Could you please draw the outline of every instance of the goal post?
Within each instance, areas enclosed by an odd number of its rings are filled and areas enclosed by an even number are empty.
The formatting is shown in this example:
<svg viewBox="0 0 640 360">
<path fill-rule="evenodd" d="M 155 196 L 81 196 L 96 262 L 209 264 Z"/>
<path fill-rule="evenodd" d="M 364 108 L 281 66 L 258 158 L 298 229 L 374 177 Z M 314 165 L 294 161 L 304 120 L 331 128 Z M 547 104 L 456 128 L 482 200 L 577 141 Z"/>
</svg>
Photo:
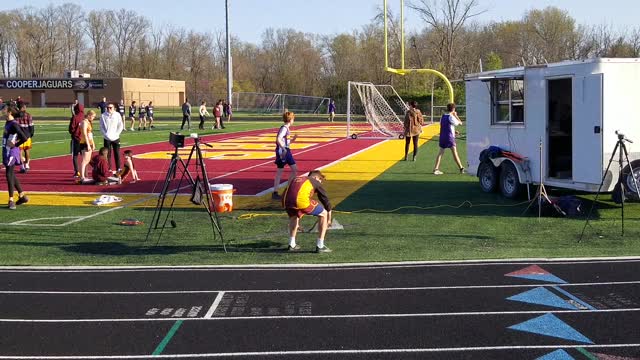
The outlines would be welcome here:
<svg viewBox="0 0 640 360">
<path fill-rule="evenodd" d="M 391 85 L 375 85 L 371 83 L 348 81 L 347 120 L 347 137 L 369 139 L 402 138 L 404 133 L 404 115 L 408 110 L 408 106 Z"/>
</svg>

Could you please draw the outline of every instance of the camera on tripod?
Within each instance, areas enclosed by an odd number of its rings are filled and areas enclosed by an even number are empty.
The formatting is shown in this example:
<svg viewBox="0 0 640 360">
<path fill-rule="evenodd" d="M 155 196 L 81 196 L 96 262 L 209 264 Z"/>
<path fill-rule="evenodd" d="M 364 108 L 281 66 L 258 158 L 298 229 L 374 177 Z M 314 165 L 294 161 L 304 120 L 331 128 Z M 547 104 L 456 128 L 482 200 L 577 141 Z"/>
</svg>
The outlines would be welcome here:
<svg viewBox="0 0 640 360">
<path fill-rule="evenodd" d="M 170 136 L 169 140 L 170 144 L 177 148 L 182 148 L 184 147 L 185 139 L 185 135 L 183 135 L 179 133 L 174 132 L 170 132 Z"/>
</svg>

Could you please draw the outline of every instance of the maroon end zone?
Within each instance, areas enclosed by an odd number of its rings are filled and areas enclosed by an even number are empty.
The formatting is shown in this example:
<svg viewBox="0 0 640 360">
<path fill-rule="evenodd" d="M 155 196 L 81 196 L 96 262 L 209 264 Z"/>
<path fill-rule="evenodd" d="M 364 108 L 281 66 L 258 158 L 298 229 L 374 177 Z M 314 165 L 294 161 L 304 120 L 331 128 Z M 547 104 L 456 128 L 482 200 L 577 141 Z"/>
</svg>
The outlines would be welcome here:
<svg viewBox="0 0 640 360">
<path fill-rule="evenodd" d="M 79 185 L 75 183 L 70 155 L 59 156 L 31 161 L 31 171 L 26 174 L 16 174 L 26 192 L 103 193 L 159 193 L 162 188 L 171 159 L 149 159 L 135 158 L 136 155 L 152 152 L 164 152 L 171 155 L 175 149 L 167 142 L 122 147 L 121 152 L 130 148 L 134 154 L 136 170 L 142 180 L 134 184 L 126 182 L 120 185 L 99 186 L 95 185 Z M 268 151 L 270 158 L 257 160 L 244 159 L 238 160 L 205 159 L 205 165 L 211 183 L 226 183 L 233 184 L 237 195 L 255 195 L 272 187 L 276 168 L 273 163 L 275 144 Z M 322 167 L 379 142 L 381 140 L 353 140 L 342 137 L 335 138 L 330 141 L 317 143 L 311 147 L 292 151 L 300 173 Z M 239 139 L 246 136 L 275 135 L 278 128 L 274 128 L 226 134 L 207 135 L 201 138 L 201 142 L 213 144 L 225 140 Z M 318 125 L 297 125 L 291 130 L 295 132 L 305 129 L 312 129 Z M 187 151 L 192 148 L 193 140 L 188 138 L 185 145 Z M 7 191 L 7 186 L 4 180 L 0 182 L 0 190 Z M 180 175 L 171 184 L 170 190 L 176 188 Z M 283 182 L 288 178 L 288 167 L 283 175 Z M 195 177 L 195 168 L 193 160 L 190 169 Z M 297 141 L 304 142 L 304 134 L 301 134 Z M 207 151 L 208 147 L 201 145 L 202 150 Z M 182 156 L 183 160 L 187 162 L 187 156 Z M 185 178 L 183 185 L 189 184 Z M 322 123 L 323 127 L 332 125 Z M 309 137 L 319 137 L 314 134 Z"/>
</svg>

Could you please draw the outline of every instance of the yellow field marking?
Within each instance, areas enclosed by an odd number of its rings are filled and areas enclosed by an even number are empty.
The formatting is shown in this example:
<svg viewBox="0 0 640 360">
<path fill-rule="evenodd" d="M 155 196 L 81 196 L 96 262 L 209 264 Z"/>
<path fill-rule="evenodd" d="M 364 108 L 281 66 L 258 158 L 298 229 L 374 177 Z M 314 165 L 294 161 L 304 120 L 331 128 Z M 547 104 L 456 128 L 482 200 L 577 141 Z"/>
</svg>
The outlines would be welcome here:
<svg viewBox="0 0 640 360">
<path fill-rule="evenodd" d="M 394 140 L 388 140 L 370 149 L 323 169 L 322 172 L 327 176 L 326 187 L 327 191 L 333 204 L 337 205 L 349 196 L 369 182 L 376 178 L 398 162 L 404 155 L 404 141 Z M 428 139 L 439 133 L 439 126 L 426 126 L 419 139 L 419 145 L 423 145 Z"/>
<path fill-rule="evenodd" d="M 214 143 L 210 149 L 219 150 L 230 150 L 234 149 L 243 150 L 267 150 L 274 151 L 274 147 L 275 147 L 273 143 Z M 296 142 L 289 145 L 291 149 L 305 149 L 317 145 L 317 143 L 300 143 Z M 205 153 L 212 150 L 206 150 Z"/>
<path fill-rule="evenodd" d="M 404 141 L 396 140 L 391 140 L 383 142 L 343 160 L 337 162 L 322 169 L 327 177 L 326 187 L 333 205 L 338 204 L 359 189 L 383 173 L 401 159 L 404 154 Z M 93 206 L 92 201 L 98 198 L 101 194 L 67 194 L 29 193 L 30 204 L 39 205 L 82 206 Z M 268 194 L 260 197 L 248 196 L 234 196 L 233 201 L 235 210 L 272 209 L 276 210 L 281 208 L 280 202 L 271 200 Z M 157 203 L 157 197 L 150 194 L 114 194 L 123 199 L 123 202 L 100 206 L 105 207 L 123 206 L 148 198 L 143 202 L 133 206 L 153 209 Z M 439 133 L 439 125 L 435 124 L 425 127 L 419 139 L 420 146 Z M 187 207 L 192 208 L 198 207 L 189 201 L 190 194 L 182 194 L 176 197 L 175 208 L 182 208 Z M 237 158 L 245 153 L 239 152 L 224 152 Z M 273 156 L 271 152 L 265 152 L 265 160 Z M 169 193 L 168 199 L 174 195 Z"/>
<path fill-rule="evenodd" d="M 265 142 L 269 144 L 272 148 L 275 147 L 275 136 L 271 137 L 265 136 L 248 136 L 246 137 L 222 140 L 222 141 L 216 143 L 242 143 L 261 142 Z M 296 140 L 296 142 L 328 142 L 336 139 L 334 137 L 319 137 L 299 136 Z"/>
<path fill-rule="evenodd" d="M 232 150 L 210 151 L 203 151 L 203 156 L 205 159 L 216 160 L 254 160 L 269 159 L 275 157 L 275 153 L 273 149 L 265 148 L 272 151 L 260 151 Z M 135 158 L 146 159 L 171 159 L 173 153 L 167 152 L 150 152 L 147 153 L 136 155 Z M 190 152 L 185 152 L 179 151 L 180 156 L 186 159 Z"/>
</svg>

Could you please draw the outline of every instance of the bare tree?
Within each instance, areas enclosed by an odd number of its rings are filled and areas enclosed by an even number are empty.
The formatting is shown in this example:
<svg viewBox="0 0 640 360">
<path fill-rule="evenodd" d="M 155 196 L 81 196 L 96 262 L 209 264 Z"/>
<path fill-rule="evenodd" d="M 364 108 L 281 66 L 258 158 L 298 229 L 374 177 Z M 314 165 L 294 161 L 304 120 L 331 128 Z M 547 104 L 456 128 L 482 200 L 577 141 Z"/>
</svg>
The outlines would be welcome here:
<svg viewBox="0 0 640 360">
<path fill-rule="evenodd" d="M 109 23 L 116 50 L 116 72 L 121 76 L 125 75 L 132 60 L 132 52 L 138 42 L 145 34 L 149 26 L 149 21 L 141 15 L 132 10 L 121 9 L 114 14 L 115 20 Z"/>
<path fill-rule="evenodd" d="M 456 50 L 458 46 L 457 42 L 459 34 L 468 20 L 484 12 L 483 10 L 478 10 L 478 0 L 418 0 L 409 4 L 409 7 L 417 11 L 422 19 L 439 35 L 438 42 L 435 47 L 443 65 L 443 70 L 450 76 L 455 76 L 452 72 L 454 65 Z"/>
<path fill-rule="evenodd" d="M 111 38 L 110 24 L 115 20 L 109 11 L 103 10 L 98 11 L 94 10 L 87 15 L 87 22 L 86 31 L 93 45 L 93 53 L 94 57 L 95 71 L 98 72 L 105 70 L 105 67 L 103 63 L 103 52 L 108 51 Z"/>
<path fill-rule="evenodd" d="M 83 29 L 85 26 L 86 18 L 84 10 L 79 5 L 71 3 L 65 3 L 59 7 L 61 32 L 64 36 L 62 36 L 64 60 L 63 66 L 67 69 L 77 69 L 79 66 L 80 55 L 85 46 Z"/>
</svg>

